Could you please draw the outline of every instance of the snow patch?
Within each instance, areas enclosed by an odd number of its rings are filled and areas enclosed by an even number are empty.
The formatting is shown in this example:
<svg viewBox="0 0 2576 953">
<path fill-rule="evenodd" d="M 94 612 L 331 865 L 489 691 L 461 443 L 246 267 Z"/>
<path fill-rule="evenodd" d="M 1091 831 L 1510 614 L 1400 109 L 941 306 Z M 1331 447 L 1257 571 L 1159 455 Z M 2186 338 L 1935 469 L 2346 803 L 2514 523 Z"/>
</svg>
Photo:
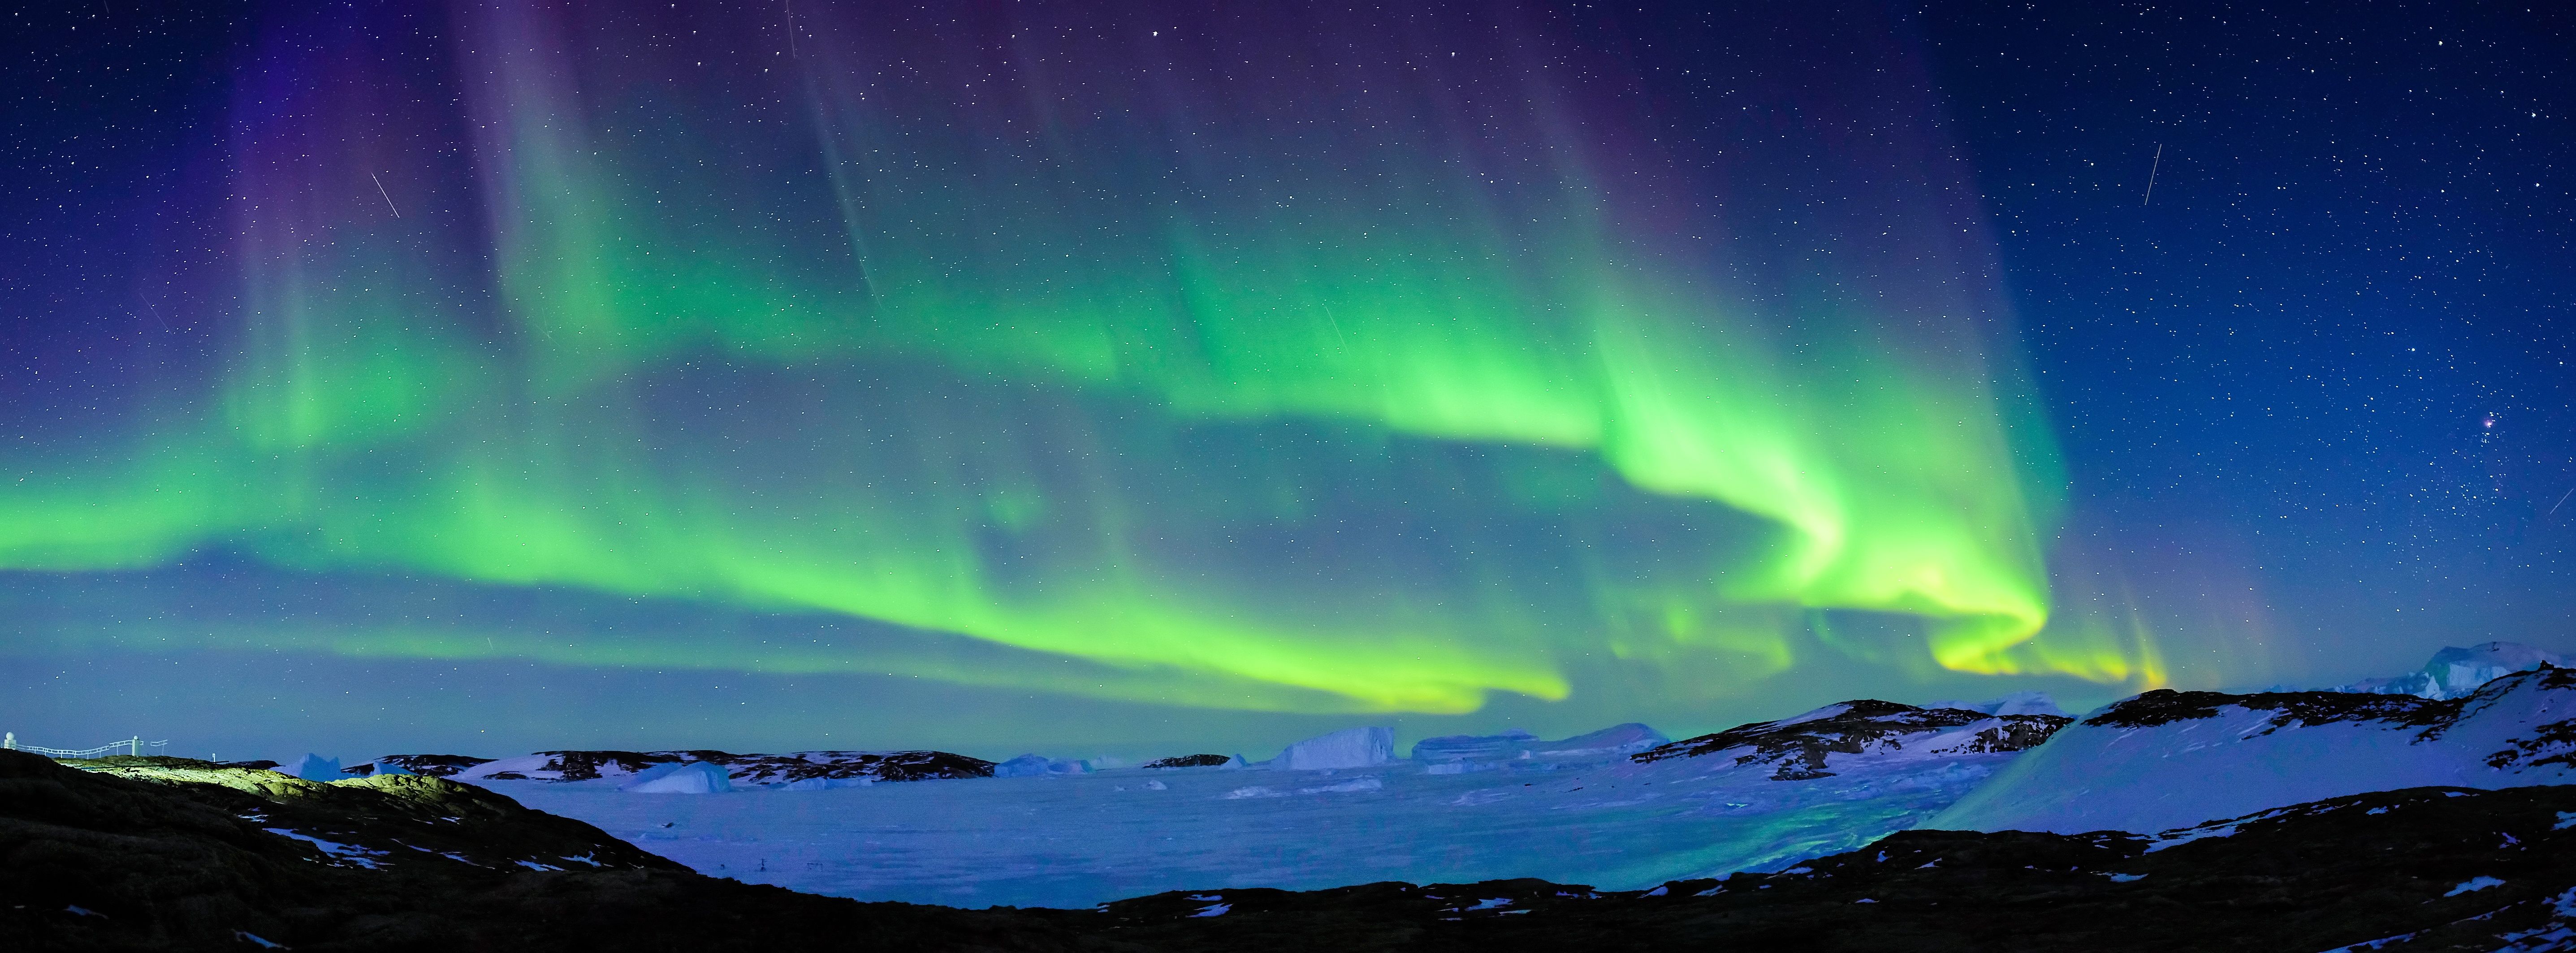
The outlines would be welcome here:
<svg viewBox="0 0 2576 953">
<path fill-rule="evenodd" d="M 266 832 L 309 843 L 338 862 L 342 861 L 369 869 L 380 869 L 380 865 L 374 858 L 385 856 L 387 852 L 329 841 L 284 828 L 262 828 Z"/>
<path fill-rule="evenodd" d="M 2443 895 L 2446 898 L 2503 885 L 2506 881 L 2490 876 L 2478 876 L 2457 885 Z"/>
<path fill-rule="evenodd" d="M 1331 785 L 1301 788 L 1298 793 L 1305 794 L 1359 792 L 1381 790 L 1384 786 L 1383 781 L 1375 777 L 1368 777 Z"/>
</svg>

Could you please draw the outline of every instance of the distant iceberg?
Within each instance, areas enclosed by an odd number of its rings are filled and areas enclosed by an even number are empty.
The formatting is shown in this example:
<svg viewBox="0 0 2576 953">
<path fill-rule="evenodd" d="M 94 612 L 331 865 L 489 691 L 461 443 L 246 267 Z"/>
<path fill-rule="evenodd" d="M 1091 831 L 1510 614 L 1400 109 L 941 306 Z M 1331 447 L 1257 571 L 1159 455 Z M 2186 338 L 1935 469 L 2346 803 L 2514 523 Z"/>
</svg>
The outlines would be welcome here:
<svg viewBox="0 0 2576 953">
<path fill-rule="evenodd" d="M 346 779 L 352 776 L 342 768 L 338 758 L 326 758 L 317 754 L 309 753 L 301 758 L 271 770 L 306 780 L 327 782 Z"/>
<path fill-rule="evenodd" d="M 2548 665 L 2563 668 L 2576 668 L 2576 659 L 2524 644 L 2498 641 L 2465 648 L 2447 646 L 2436 653 L 2422 669 L 2399 676 L 2366 680 L 2331 689 L 2342 692 L 2412 695 L 2438 701 L 2469 695 L 2495 678 Z"/>
<path fill-rule="evenodd" d="M 1537 736 L 1518 729 L 1509 729 L 1500 735 L 1488 736 L 1458 735 L 1429 738 L 1416 742 L 1411 751 L 1412 760 L 1436 764 L 1512 757 L 1538 740 Z"/>
<path fill-rule="evenodd" d="M 1642 723 L 1626 723 L 1556 741 L 1544 741 L 1527 732 L 1514 729 L 1495 736 L 1446 736 L 1422 740 L 1412 748 L 1412 760 L 1425 764 L 1430 774 L 1457 774 L 1511 768 L 1549 770 L 1559 761 L 1604 760 L 1641 752 L 1669 742 L 1669 737 Z"/>
<path fill-rule="evenodd" d="M 1626 723 L 1553 742 L 1545 742 L 1532 746 L 1537 758 L 1556 758 L 1611 754 L 1633 754 L 1668 743 L 1671 739 L 1651 727 L 1641 723 Z"/>
<path fill-rule="evenodd" d="M 1386 764 L 1394 760 L 1393 728 L 1373 726 L 1347 729 L 1293 743 L 1271 762 L 1272 766 L 1295 770 L 1310 770 L 1360 768 Z"/>
<path fill-rule="evenodd" d="M 1093 768 L 1089 762 L 1077 760 L 1052 760 L 1036 754 L 1024 754 L 993 766 L 991 776 L 996 778 L 1025 777 L 1089 773 Z"/>
<path fill-rule="evenodd" d="M 733 790 L 730 777 L 722 767 L 708 762 L 699 761 L 657 766 L 635 775 L 635 779 L 619 788 L 623 792 L 653 794 L 699 794 L 726 793 Z"/>
<path fill-rule="evenodd" d="M 1928 709 L 1951 709 L 1973 711 L 1994 715 L 2047 715 L 2064 717 L 2068 714 L 2055 703 L 2052 696 L 2043 691 L 2022 691 L 2009 694 L 1986 702 L 1974 703 L 1959 701 L 1934 701 L 1921 706 Z"/>
</svg>

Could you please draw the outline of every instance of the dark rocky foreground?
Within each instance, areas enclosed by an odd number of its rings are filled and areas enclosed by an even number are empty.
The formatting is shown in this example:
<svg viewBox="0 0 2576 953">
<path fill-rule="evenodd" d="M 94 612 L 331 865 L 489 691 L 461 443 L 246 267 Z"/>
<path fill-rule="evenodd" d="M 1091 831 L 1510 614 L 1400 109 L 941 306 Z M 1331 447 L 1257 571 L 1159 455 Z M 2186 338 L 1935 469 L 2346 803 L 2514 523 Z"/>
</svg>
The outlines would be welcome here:
<svg viewBox="0 0 2576 953">
<path fill-rule="evenodd" d="M 817 897 L 701 876 L 617 841 L 586 824 L 527 810 L 500 796 L 432 777 L 379 777 L 323 784 L 181 759 L 110 759 L 76 768 L 0 751 L 0 949 L 255 949 L 258 939 L 299 949 L 711 950 L 715 949 L 1062 950 L 2177 950 L 2319 951 L 2393 937 L 2383 950 L 2576 949 L 2576 786 L 2480 791 L 2422 788 L 2321 801 L 2162 837 L 1913 831 L 1777 874 L 1678 882 L 1647 892 L 1605 893 L 1535 881 L 1423 886 L 1382 884 L 1300 893 L 1253 889 L 1153 895 L 1085 911 L 940 908 Z"/>
</svg>

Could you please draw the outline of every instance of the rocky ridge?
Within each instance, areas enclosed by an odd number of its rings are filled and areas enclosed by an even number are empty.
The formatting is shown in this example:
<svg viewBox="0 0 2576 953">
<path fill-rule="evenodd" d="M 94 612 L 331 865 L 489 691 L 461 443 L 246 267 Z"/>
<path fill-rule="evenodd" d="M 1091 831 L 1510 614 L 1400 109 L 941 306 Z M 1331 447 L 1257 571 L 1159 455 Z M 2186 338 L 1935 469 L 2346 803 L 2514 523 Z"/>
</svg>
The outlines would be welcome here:
<svg viewBox="0 0 2576 953">
<path fill-rule="evenodd" d="M 1166 769 L 1204 767 L 1220 767 L 1235 762 L 1234 758 L 1225 755 L 1209 754 L 1196 754 L 1170 757 L 1149 761 L 1139 767 L 1147 769 Z"/>
<path fill-rule="evenodd" d="M 2073 720 L 2063 716 L 2040 714 L 1996 715 L 1960 708 L 1926 708 L 1871 699 L 1858 699 L 1823 708 L 1791 719 L 1755 723 L 1654 747 L 1630 756 L 1639 763 L 1735 753 L 1734 764 L 1772 766 L 1774 780 L 1808 780 L 1832 776 L 1831 755 L 1865 756 L 1910 752 L 1926 755 L 2011 753 L 2035 747 Z"/>
<path fill-rule="evenodd" d="M 481 762 L 451 773 L 458 780 L 531 780 L 573 782 L 632 776 L 662 765 L 704 762 L 723 767 L 735 786 L 783 785 L 799 782 L 828 781 L 896 782 L 993 776 L 995 762 L 939 751 L 856 752 L 852 751 L 812 751 L 783 754 L 737 754 L 716 750 L 692 750 L 643 752 L 610 750 L 562 750 Z M 378 761 L 399 763 L 454 756 L 386 756 Z"/>
</svg>

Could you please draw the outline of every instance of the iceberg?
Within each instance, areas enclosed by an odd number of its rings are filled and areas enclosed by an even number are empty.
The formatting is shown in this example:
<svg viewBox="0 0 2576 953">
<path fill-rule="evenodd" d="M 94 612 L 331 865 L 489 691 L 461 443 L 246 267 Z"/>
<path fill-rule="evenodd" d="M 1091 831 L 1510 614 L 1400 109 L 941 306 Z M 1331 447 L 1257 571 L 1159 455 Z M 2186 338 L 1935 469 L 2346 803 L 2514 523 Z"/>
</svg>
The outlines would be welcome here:
<svg viewBox="0 0 2576 953">
<path fill-rule="evenodd" d="M 999 763 L 993 767 L 991 776 L 997 778 L 1041 776 L 1048 773 L 1049 759 L 1035 754 L 1024 754 Z"/>
<path fill-rule="evenodd" d="M 1541 758 L 1615 754 L 1634 754 L 1668 743 L 1671 739 L 1651 727 L 1641 723 L 1624 723 L 1618 725 L 1554 742 L 1535 745 L 1535 756 Z"/>
<path fill-rule="evenodd" d="M 309 753 L 297 760 L 271 770 L 306 780 L 327 782 L 346 779 L 353 776 L 342 768 L 338 758 L 325 758 L 317 754 Z"/>
<path fill-rule="evenodd" d="M 1074 774 L 1086 774 L 1093 769 L 1089 762 L 1078 760 L 1053 760 L 1034 754 L 1024 754 L 993 766 L 991 776 L 997 778 Z"/>
<path fill-rule="evenodd" d="M 621 791 L 632 793 L 663 794 L 697 794 L 726 793 L 733 790 L 730 777 L 722 767 L 709 762 L 698 761 L 659 766 L 637 774 L 635 779 L 620 787 Z"/>
<path fill-rule="evenodd" d="M 1555 741 L 1544 741 L 1527 732 L 1514 729 L 1495 736 L 1456 735 L 1425 739 L 1412 747 L 1412 760 L 1427 764 L 1426 773 L 1443 775 L 1502 769 L 1508 767 L 1548 770 L 1554 762 L 1581 760 L 1604 761 L 1645 751 L 1670 742 L 1669 737 L 1642 723 L 1627 723 Z"/>
<path fill-rule="evenodd" d="M 2467 647 L 2446 647 L 2437 652 L 2421 669 L 2399 676 L 2366 680 L 2331 689 L 2340 692 L 2403 695 L 2412 695 L 2434 700 L 2446 700 L 2470 695 L 2497 677 L 2543 667 L 2576 668 L 2576 659 L 2524 644 L 2498 641 Z"/>
<path fill-rule="evenodd" d="M 1538 740 L 1537 736 L 1518 729 L 1507 729 L 1503 734 L 1492 736 L 1455 735 L 1422 739 L 1411 748 L 1411 758 L 1416 761 L 1438 764 L 1511 757 Z"/>
<path fill-rule="evenodd" d="M 1986 702 L 1974 703 L 1950 700 L 1930 702 L 1922 706 L 1927 709 L 1952 709 L 1978 712 L 1993 715 L 2044 715 L 2064 717 L 2069 714 L 2058 706 L 2051 695 L 2043 691 L 2019 691 Z"/>
<path fill-rule="evenodd" d="M 1359 768 L 1386 764 L 1393 760 L 1393 729 L 1388 727 L 1371 726 L 1341 730 L 1292 744 L 1271 762 L 1272 766 L 1295 770 L 1313 770 Z"/>
</svg>

